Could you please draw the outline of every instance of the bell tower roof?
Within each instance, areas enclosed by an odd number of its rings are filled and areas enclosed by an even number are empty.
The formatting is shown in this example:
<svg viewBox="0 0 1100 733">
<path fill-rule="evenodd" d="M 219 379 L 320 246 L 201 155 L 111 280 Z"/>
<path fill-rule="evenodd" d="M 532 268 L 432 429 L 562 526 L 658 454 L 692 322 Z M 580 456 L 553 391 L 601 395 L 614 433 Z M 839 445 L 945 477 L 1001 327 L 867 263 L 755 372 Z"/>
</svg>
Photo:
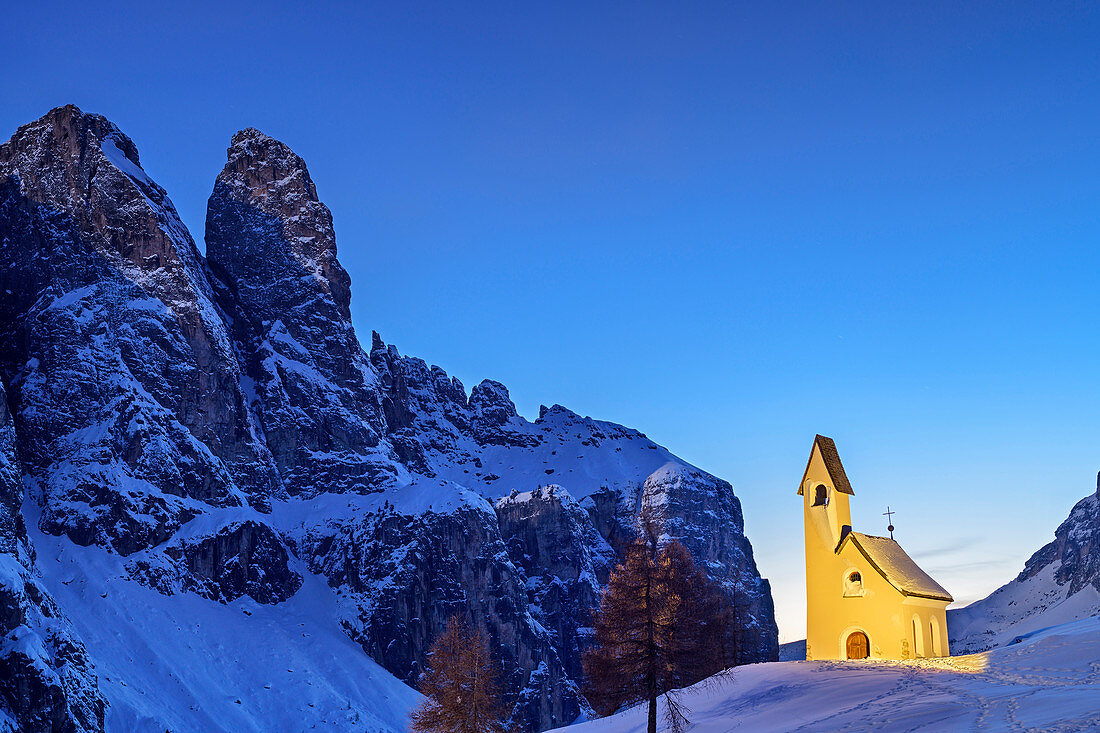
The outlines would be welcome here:
<svg viewBox="0 0 1100 733">
<path fill-rule="evenodd" d="M 797 493 L 801 496 L 804 492 L 802 484 L 804 483 L 814 456 L 815 447 L 820 453 L 829 476 L 836 491 L 850 495 L 855 495 L 842 464 L 834 442 L 831 438 L 819 434 L 815 436 L 813 447 Z"/>
</svg>

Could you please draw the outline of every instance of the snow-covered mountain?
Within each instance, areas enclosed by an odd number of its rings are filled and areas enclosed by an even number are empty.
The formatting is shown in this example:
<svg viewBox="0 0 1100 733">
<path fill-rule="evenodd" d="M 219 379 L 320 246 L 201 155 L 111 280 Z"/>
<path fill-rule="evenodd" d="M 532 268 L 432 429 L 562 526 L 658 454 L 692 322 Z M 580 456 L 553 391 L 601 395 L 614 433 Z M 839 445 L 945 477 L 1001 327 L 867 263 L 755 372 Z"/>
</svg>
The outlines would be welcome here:
<svg viewBox="0 0 1100 733">
<path fill-rule="evenodd" d="M 769 586 L 757 571 L 737 498 L 728 483 L 685 463 L 635 430 L 578 415 L 555 404 L 532 422 L 518 415 L 504 385 L 486 380 L 468 392 L 458 380 L 374 337 L 364 352 L 350 320 L 351 281 L 337 259 L 332 221 L 302 160 L 285 145 L 250 128 L 234 135 L 209 202 L 204 259 L 164 191 L 143 172 L 135 145 L 111 122 L 69 105 L 19 129 L 0 153 L 0 466 L 0 730 L 286 729 L 290 728 L 399 729 L 416 694 L 393 679 L 415 681 L 429 645 L 455 610 L 471 609 L 501 651 L 506 688 L 517 698 L 516 717 L 535 730 L 571 721 L 586 708 L 576 686 L 590 610 L 641 509 L 646 506 L 734 596 L 744 618 L 744 661 L 775 659 L 777 639 Z"/>
<path fill-rule="evenodd" d="M 1076 504 L 1065 521 L 1056 530 L 1055 539 L 1031 556 L 1020 575 L 984 599 L 961 609 L 949 610 L 948 617 L 952 653 L 965 653 L 984 650 L 1010 643 L 1044 628 L 1100 614 L 1100 476 L 1098 476 L 1097 491 Z"/>
</svg>

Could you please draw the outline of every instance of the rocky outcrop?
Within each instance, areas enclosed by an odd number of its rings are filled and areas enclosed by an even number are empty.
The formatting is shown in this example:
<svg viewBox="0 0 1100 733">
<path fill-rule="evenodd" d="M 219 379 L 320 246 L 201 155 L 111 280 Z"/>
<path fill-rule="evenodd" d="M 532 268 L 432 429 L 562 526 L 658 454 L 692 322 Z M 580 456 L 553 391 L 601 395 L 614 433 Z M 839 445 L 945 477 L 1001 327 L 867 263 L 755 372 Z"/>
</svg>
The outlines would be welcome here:
<svg viewBox="0 0 1100 733">
<path fill-rule="evenodd" d="M 414 508 L 386 503 L 374 511 L 359 513 L 351 521 L 333 521 L 305 532 L 300 548 L 314 572 L 325 575 L 355 609 L 354 617 L 344 616 L 345 628 L 364 650 L 399 678 L 415 685 L 426 663 L 429 646 L 453 614 L 463 614 L 484 627 L 500 659 L 502 686 L 514 702 L 513 719 L 528 729 L 543 729 L 571 722 L 582 710 L 583 700 L 560 658 L 558 641 L 539 622 L 540 611 L 530 608 L 530 578 L 509 558 L 493 508 L 473 493 L 445 482 L 429 482 L 402 491 L 403 495 L 434 496 L 437 500 L 426 506 Z"/>
<path fill-rule="evenodd" d="M 460 445 L 470 425 L 469 405 L 464 387 L 457 378 L 451 378 L 438 366 L 429 366 L 421 359 L 401 356 L 395 346 L 385 344 L 377 332 L 373 332 L 370 361 L 383 389 L 383 405 L 389 440 L 402 461 L 414 471 L 427 476 L 435 476 L 438 457 L 459 454 L 472 462 L 473 456 Z"/>
<path fill-rule="evenodd" d="M 55 731 L 103 731 L 105 704 L 99 692 L 93 665 L 67 619 L 33 572 L 10 555 L 4 554 L 0 556 L 0 730 L 30 733 L 51 733 Z"/>
<path fill-rule="evenodd" d="M 461 381 L 451 377 L 441 368 L 414 357 L 402 356 L 394 345 L 385 345 L 378 333 L 373 332 L 370 361 L 382 384 L 390 438 L 403 460 L 415 470 L 431 476 L 459 467 L 469 475 L 470 469 L 482 469 L 480 454 L 487 446 L 535 448 L 540 440 L 527 429 L 529 424 L 519 416 L 505 386 L 492 380 L 485 380 L 474 387 L 468 398 Z M 486 475 L 474 470 L 472 484 Z"/>
<path fill-rule="evenodd" d="M 16 451 L 15 430 L 7 407 L 6 394 L 0 384 L 0 730 L 33 733 L 51 733 L 55 731 L 102 731 L 104 723 L 104 702 L 98 691 L 98 683 L 85 649 L 62 612 L 41 583 L 35 571 L 33 550 L 28 541 L 20 509 L 24 497 Z"/>
<path fill-rule="evenodd" d="M 607 487 L 602 487 L 584 499 L 583 505 L 589 514 L 594 527 L 614 551 L 617 557 L 623 557 L 627 546 L 637 535 L 636 521 L 639 508 L 640 487 L 629 487 L 626 491 Z"/>
<path fill-rule="evenodd" d="M 217 179 L 208 206 L 206 237 L 209 264 L 220 281 L 221 305 L 232 316 L 235 336 L 244 355 L 243 368 L 254 389 L 253 403 L 285 488 L 292 495 L 326 492 L 372 492 L 394 485 L 399 473 L 391 449 L 380 441 L 385 432 L 380 385 L 356 337 L 350 318 L 350 278 L 338 262 L 331 214 L 319 198 L 304 161 L 283 144 L 251 128 L 234 134 L 225 167 Z"/>
<path fill-rule="evenodd" d="M 248 520 L 221 527 L 212 534 L 174 540 L 164 547 L 135 558 L 128 566 L 131 576 L 166 594 L 177 592 L 192 592 L 215 601 L 229 602 L 246 595 L 259 603 L 273 604 L 285 601 L 296 593 L 302 584 L 302 577 L 289 567 L 290 556 L 279 535 L 267 525 L 253 520 Z"/>
<path fill-rule="evenodd" d="M 769 583 L 758 574 L 750 543 L 743 532 L 744 522 L 741 507 L 729 483 L 693 468 L 673 463 L 662 467 L 646 478 L 641 491 L 641 505 L 658 523 L 665 534 L 681 541 L 702 568 L 722 585 L 729 595 L 735 616 L 740 627 L 738 662 L 776 659 L 778 636 Z"/>
<path fill-rule="evenodd" d="M 533 447 L 538 445 L 540 441 L 524 429 L 526 423 L 518 414 L 507 389 L 503 384 L 492 380 L 484 380 L 471 391 L 469 406 L 472 414 L 471 425 L 473 439 L 481 445 L 496 445 L 508 447 Z"/>
</svg>

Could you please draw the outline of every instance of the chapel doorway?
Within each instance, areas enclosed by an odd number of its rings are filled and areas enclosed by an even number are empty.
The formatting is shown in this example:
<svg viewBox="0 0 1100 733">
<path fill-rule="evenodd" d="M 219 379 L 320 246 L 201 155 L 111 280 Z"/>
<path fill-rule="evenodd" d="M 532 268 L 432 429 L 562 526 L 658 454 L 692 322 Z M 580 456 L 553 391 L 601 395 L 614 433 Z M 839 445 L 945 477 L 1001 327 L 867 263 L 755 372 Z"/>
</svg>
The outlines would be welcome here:
<svg viewBox="0 0 1100 733">
<path fill-rule="evenodd" d="M 869 657 L 869 643 L 867 635 L 860 631 L 856 631 L 849 636 L 846 643 L 847 659 L 865 659 Z"/>
</svg>

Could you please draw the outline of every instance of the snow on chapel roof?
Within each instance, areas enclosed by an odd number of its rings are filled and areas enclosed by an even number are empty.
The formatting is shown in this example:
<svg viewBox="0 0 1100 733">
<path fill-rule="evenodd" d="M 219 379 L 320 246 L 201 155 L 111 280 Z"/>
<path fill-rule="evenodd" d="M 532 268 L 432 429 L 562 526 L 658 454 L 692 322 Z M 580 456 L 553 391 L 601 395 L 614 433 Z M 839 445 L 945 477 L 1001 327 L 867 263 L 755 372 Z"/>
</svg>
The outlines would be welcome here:
<svg viewBox="0 0 1100 733">
<path fill-rule="evenodd" d="M 835 490 L 845 494 L 854 495 L 854 492 L 847 477 L 834 442 L 831 438 L 817 434 L 815 438 L 814 445 L 820 452 Z M 813 447 L 802 480 L 804 482 L 813 458 Z M 797 495 L 803 495 L 803 489 L 801 483 Z"/>
<path fill-rule="evenodd" d="M 914 596 L 949 601 L 953 601 L 952 596 L 917 565 L 894 539 L 868 535 L 850 530 L 836 549 L 838 554 L 849 541 L 853 542 L 860 551 L 878 572 L 905 596 Z"/>
</svg>

